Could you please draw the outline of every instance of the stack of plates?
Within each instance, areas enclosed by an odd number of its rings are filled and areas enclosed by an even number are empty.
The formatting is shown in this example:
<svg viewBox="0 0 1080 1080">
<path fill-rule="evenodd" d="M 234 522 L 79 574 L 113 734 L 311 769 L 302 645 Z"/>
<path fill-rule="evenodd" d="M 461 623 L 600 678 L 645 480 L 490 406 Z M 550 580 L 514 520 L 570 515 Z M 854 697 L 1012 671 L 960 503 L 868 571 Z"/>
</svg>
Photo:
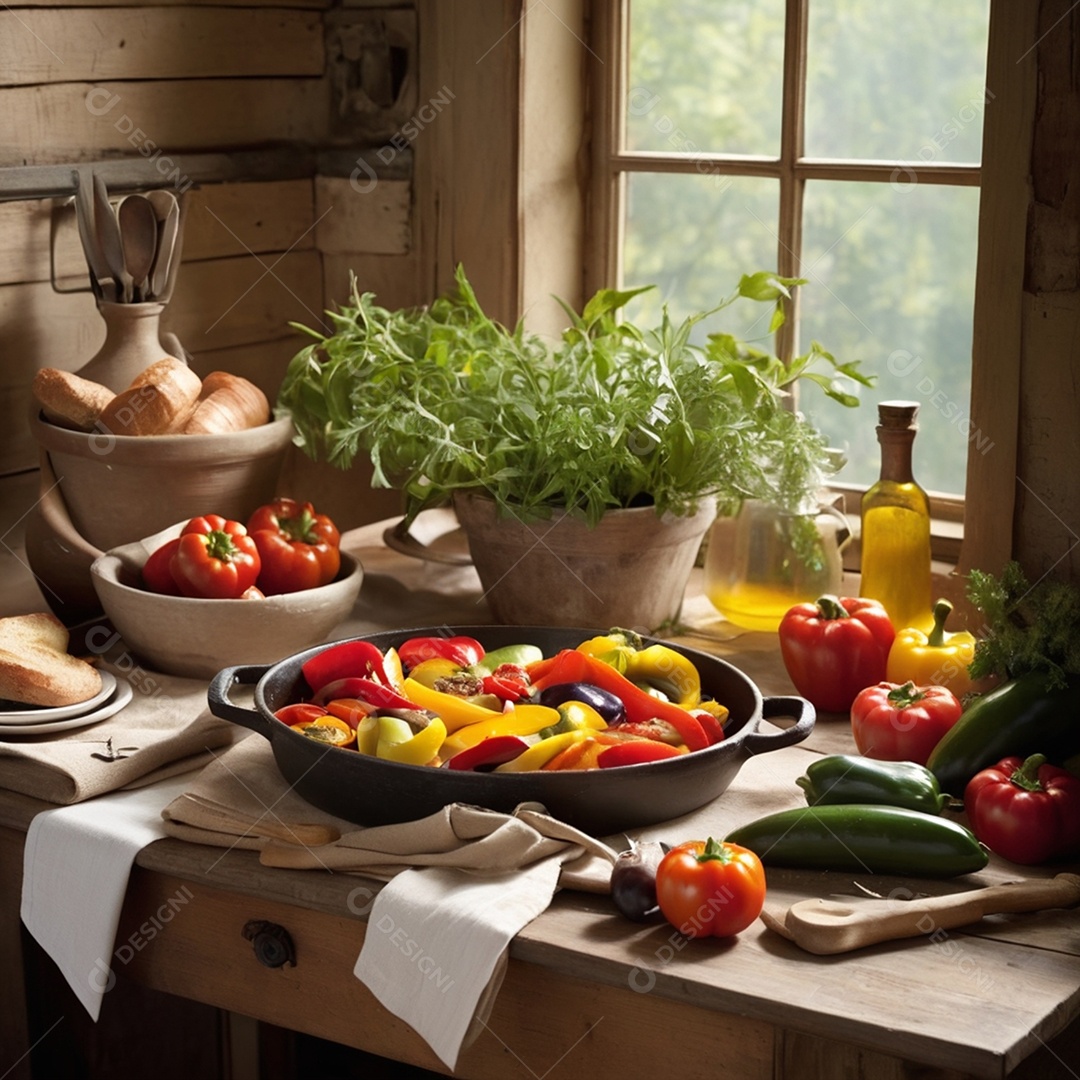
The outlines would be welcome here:
<svg viewBox="0 0 1080 1080">
<path fill-rule="evenodd" d="M 101 671 L 102 690 L 93 697 L 80 703 L 57 707 L 32 706 L 8 701 L 0 701 L 0 736 L 45 734 L 92 725 L 114 715 L 131 700 L 133 692 L 128 680 L 118 680 L 109 672 Z"/>
</svg>

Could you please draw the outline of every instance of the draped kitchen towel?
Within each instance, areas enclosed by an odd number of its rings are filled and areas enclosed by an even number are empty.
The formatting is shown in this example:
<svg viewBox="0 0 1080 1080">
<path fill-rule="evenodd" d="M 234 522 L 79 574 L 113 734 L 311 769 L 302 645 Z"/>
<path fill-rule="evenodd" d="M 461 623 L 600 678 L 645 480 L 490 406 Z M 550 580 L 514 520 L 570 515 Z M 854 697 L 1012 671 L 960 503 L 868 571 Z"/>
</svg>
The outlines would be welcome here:
<svg viewBox="0 0 1080 1080">
<path fill-rule="evenodd" d="M 155 782 L 167 776 L 188 772 L 209 760 L 209 751 L 232 743 L 238 730 L 236 726 L 212 716 L 206 708 L 206 682 L 141 671 L 130 703 L 112 717 L 86 727 L 37 735 L 7 735 L 0 737 L 0 787 L 57 804 L 75 803 L 127 787 Z M 125 677 L 122 669 L 113 668 L 118 681 Z"/>
<path fill-rule="evenodd" d="M 132 791 L 120 792 L 37 814 L 31 822 L 25 842 L 21 909 L 22 920 L 31 934 L 58 965 L 75 994 L 94 1020 L 98 1019 L 104 994 L 113 987 L 115 938 L 132 863 L 141 848 L 165 835 L 161 810 L 190 784 L 190 777 L 178 776 Z"/>
</svg>

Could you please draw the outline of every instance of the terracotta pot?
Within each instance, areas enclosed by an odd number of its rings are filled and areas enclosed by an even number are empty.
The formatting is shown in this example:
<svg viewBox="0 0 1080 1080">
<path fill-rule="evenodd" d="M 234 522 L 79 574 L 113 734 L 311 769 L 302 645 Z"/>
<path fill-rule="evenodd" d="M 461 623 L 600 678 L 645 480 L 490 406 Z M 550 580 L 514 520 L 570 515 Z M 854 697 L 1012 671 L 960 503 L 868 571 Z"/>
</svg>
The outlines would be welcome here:
<svg viewBox="0 0 1080 1080">
<path fill-rule="evenodd" d="M 678 617 L 689 575 L 704 535 L 717 514 L 714 502 L 703 499 L 696 514 L 683 517 L 667 514 L 659 518 L 652 507 L 609 510 L 594 529 L 559 510 L 548 520 L 526 524 L 511 518 L 499 518 L 496 502 L 485 496 L 465 492 L 454 497 L 454 506 L 463 529 L 490 608 L 500 623 L 573 627 L 621 626 L 646 631 L 654 630 Z"/>
<path fill-rule="evenodd" d="M 30 419 L 31 431 L 40 447 L 47 452 L 72 524 L 82 538 L 101 551 L 154 534 L 182 518 L 211 513 L 245 519 L 260 504 L 275 496 L 278 477 L 293 431 L 289 417 L 247 430 L 215 435 L 115 436 L 109 433 L 85 433 L 64 429 L 42 419 L 35 409 Z"/>
</svg>

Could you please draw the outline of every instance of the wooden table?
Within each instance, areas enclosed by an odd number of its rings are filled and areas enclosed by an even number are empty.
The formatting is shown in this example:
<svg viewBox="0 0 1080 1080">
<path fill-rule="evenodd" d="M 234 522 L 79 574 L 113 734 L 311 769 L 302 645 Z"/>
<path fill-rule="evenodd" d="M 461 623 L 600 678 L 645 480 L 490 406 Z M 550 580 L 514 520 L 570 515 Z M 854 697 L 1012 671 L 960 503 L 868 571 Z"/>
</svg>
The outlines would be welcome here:
<svg viewBox="0 0 1080 1080">
<path fill-rule="evenodd" d="M 477 1078 L 551 1075 L 805 1078 L 935 1076 L 1076 1076 L 1080 1067 L 1080 917 L 1074 910 L 996 917 L 964 931 L 939 932 L 838 957 L 813 957 L 757 924 L 733 941 L 686 942 L 664 923 L 633 924 L 617 916 L 607 897 L 565 892 L 512 943 L 510 968 L 486 1029 L 460 1059 L 457 1075 Z M 352 973 L 377 885 L 357 876 L 263 869 L 254 853 L 206 848 L 169 839 L 148 846 L 137 857 L 117 941 L 138 944 L 125 951 L 119 978 L 443 1072 L 438 1061 L 416 1033 L 380 1007 Z M 446 572 L 389 551 L 381 544 L 381 527 L 366 527 L 345 538 L 368 572 L 357 615 L 365 626 L 371 605 L 395 599 L 395 610 L 445 609 L 447 622 L 479 622 L 468 571 Z M 702 820 L 717 834 L 746 820 L 802 801 L 793 781 L 815 754 L 853 750 L 846 719 L 823 716 L 808 742 L 751 759 Z M 944 882 L 769 871 L 769 904 L 780 907 L 808 896 L 857 895 L 860 886 L 888 896 L 896 889 L 934 894 L 1050 872 L 1025 872 L 995 859 L 981 875 Z M 792 693 L 771 636 L 755 634 L 716 640 L 732 630 L 711 617 L 694 578 L 684 614 L 698 629 L 681 640 L 720 654 L 747 672 L 768 695 Z M 13 793 L 0 793 L 0 953 L 17 959 L 21 838 L 32 816 L 47 805 Z M 268 920 L 286 928 L 296 945 L 296 967 L 271 969 L 259 964 L 241 930 L 252 919 Z M 29 1040 L 15 979 L 0 983 L 0 1044 L 7 1050 Z M 673 841 L 692 838 L 672 823 L 650 831 Z M 168 923 L 149 935 L 146 922 L 162 911 L 172 913 Z"/>
</svg>

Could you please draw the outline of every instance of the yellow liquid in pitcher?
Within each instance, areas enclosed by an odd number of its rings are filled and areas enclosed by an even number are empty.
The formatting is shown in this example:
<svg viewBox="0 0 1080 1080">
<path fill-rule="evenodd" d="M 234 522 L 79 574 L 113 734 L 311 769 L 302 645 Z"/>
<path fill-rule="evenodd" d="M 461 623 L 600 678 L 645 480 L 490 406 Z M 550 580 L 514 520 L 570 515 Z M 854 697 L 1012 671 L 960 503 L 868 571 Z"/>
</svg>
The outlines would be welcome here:
<svg viewBox="0 0 1080 1080">
<path fill-rule="evenodd" d="M 862 520 L 862 563 L 860 595 L 877 600 L 883 604 L 897 630 L 913 626 L 928 631 L 932 625 L 930 526 L 928 513 L 895 505 L 883 505 L 864 510 Z"/>
<path fill-rule="evenodd" d="M 707 596 L 715 608 L 730 622 L 744 629 L 765 632 L 775 632 L 786 612 L 793 606 L 804 601 L 806 597 L 795 597 L 790 590 L 765 585 L 742 583 L 723 583 L 707 589 Z"/>
</svg>

